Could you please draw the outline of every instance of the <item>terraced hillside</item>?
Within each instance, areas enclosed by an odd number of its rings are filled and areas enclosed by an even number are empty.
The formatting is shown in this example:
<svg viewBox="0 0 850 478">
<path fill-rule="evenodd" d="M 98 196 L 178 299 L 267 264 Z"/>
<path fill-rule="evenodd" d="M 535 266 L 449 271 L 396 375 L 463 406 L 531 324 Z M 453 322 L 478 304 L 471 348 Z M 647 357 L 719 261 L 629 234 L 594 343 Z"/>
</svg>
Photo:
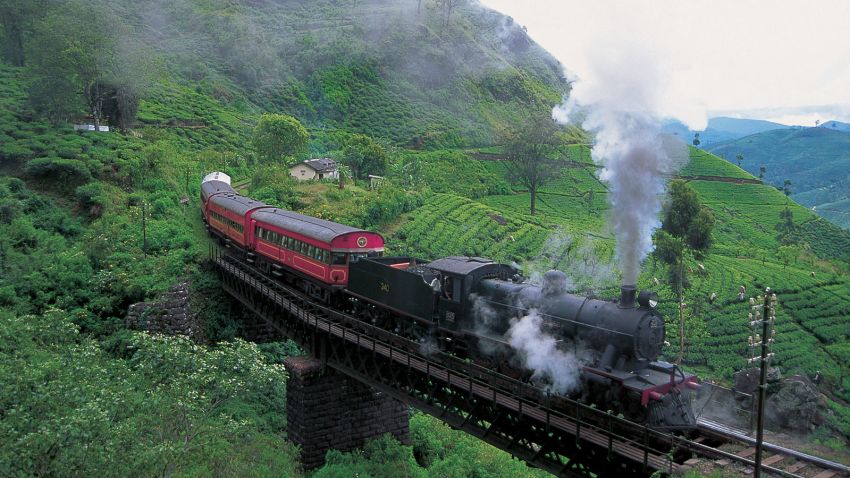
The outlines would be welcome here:
<svg viewBox="0 0 850 478">
<path fill-rule="evenodd" d="M 848 174 L 850 170 L 850 133 L 837 128 L 824 127 L 768 131 L 712 146 L 710 151 L 732 162 L 738 154 L 743 155 L 742 167 L 755 174 L 764 166 L 764 181 L 778 187 L 784 187 L 786 181 L 790 181 L 790 194 L 795 201 L 814 210 L 832 222 L 844 228 L 850 228 L 850 178 Z"/>
</svg>

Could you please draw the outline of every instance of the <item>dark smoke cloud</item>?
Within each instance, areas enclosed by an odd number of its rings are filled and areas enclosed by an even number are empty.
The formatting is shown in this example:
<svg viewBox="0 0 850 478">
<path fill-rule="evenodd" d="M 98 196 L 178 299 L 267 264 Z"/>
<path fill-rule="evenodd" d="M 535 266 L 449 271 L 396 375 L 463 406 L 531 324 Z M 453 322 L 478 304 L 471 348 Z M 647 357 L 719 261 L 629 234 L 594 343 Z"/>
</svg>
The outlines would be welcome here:
<svg viewBox="0 0 850 478">
<path fill-rule="evenodd" d="M 662 73 L 653 69 L 653 59 L 631 52 L 610 52 L 600 56 L 591 81 L 578 81 L 569 99 L 553 110 L 553 116 L 561 123 L 579 120 L 583 127 L 596 135 L 592 153 L 593 160 L 602 167 L 599 173 L 600 179 L 608 184 L 611 209 L 610 224 L 617 240 L 617 256 L 625 284 L 635 284 L 640 271 L 640 264 L 653 247 L 651 238 L 654 230 L 660 226 L 659 215 L 665 190 L 665 180 L 687 161 L 687 150 L 683 143 L 666 140 L 661 134 L 660 97 L 664 83 Z"/>
</svg>

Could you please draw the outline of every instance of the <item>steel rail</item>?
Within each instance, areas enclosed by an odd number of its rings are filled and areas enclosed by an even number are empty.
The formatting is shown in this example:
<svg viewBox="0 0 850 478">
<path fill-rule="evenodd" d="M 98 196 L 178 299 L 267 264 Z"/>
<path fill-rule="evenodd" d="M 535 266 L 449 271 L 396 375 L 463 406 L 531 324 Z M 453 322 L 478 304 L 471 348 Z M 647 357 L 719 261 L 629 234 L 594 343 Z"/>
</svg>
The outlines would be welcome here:
<svg viewBox="0 0 850 478">
<path fill-rule="evenodd" d="M 845 465 L 774 444 L 765 442 L 763 444 L 764 449 L 774 453 L 790 456 L 800 460 L 814 464 L 822 468 L 840 472 L 846 475 L 850 475 L 850 467 Z M 755 439 L 724 425 L 710 420 L 698 419 L 698 427 L 701 431 L 720 436 L 724 438 L 731 438 L 753 446 L 757 443 Z M 768 467 L 762 467 L 773 473 L 775 471 Z M 789 475 L 786 471 L 782 473 Z"/>
</svg>

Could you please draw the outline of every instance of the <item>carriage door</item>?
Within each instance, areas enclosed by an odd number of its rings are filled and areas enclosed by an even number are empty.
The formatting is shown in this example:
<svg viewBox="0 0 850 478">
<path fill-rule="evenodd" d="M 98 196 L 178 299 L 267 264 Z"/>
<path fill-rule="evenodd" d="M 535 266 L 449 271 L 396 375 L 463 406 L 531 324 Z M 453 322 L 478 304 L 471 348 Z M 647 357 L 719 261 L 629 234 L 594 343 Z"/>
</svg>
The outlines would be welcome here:
<svg viewBox="0 0 850 478">
<path fill-rule="evenodd" d="M 439 316 L 442 323 L 449 328 L 455 328 L 457 320 L 460 319 L 462 292 L 462 277 L 453 275 L 445 274 L 443 278 L 440 296 Z"/>
</svg>

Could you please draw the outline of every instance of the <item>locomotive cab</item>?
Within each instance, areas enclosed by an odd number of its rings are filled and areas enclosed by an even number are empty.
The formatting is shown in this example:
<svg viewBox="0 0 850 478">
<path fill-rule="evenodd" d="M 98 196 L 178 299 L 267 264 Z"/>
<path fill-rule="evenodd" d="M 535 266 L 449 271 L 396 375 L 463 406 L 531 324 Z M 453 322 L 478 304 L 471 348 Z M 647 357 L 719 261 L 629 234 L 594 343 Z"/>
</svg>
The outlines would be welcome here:
<svg viewBox="0 0 850 478">
<path fill-rule="evenodd" d="M 515 276 L 518 271 L 513 267 L 503 264 L 496 263 L 488 259 L 479 257 L 452 256 L 431 262 L 426 266 L 439 272 L 442 280 L 442 289 L 439 299 L 437 312 L 440 322 L 444 323 L 446 327 L 453 329 L 463 328 L 474 329 L 471 311 L 473 307 L 471 295 L 477 283 L 484 279 L 493 278 L 505 280 Z"/>
<path fill-rule="evenodd" d="M 440 322 L 446 324 L 446 326 L 452 328 L 461 314 L 462 299 L 464 298 L 463 289 L 463 277 L 455 274 L 443 273 L 438 298 L 437 316 Z"/>
</svg>

